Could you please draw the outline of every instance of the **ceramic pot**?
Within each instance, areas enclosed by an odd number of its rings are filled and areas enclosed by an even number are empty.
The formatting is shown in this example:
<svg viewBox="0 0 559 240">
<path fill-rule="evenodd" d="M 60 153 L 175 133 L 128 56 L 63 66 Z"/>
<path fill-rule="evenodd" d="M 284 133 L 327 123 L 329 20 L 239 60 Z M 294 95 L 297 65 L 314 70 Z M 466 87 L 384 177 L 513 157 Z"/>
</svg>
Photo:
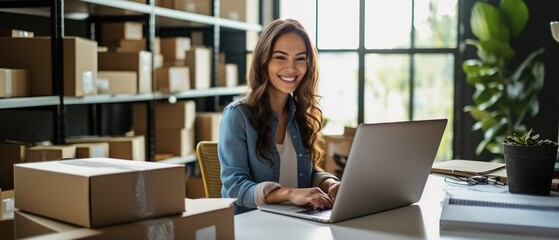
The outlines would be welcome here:
<svg viewBox="0 0 559 240">
<path fill-rule="evenodd" d="M 542 146 L 525 146 L 503 143 L 505 163 L 506 165 L 507 181 L 509 192 L 514 193 L 537 195 L 549 195 L 555 162 L 557 157 L 558 145 Z"/>
</svg>

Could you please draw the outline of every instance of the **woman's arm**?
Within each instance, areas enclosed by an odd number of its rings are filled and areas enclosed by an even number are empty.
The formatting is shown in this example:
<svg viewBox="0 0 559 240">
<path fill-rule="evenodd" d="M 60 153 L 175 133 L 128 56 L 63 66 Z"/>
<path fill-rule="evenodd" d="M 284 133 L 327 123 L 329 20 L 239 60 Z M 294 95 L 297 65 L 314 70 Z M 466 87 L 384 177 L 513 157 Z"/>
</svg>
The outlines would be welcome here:
<svg viewBox="0 0 559 240">
<path fill-rule="evenodd" d="M 251 179 L 248 162 L 247 141 L 246 134 L 247 128 L 239 109 L 233 107 L 229 107 L 224 110 L 220 126 L 218 144 L 218 151 L 221 168 L 221 179 L 223 184 L 222 193 L 223 197 L 237 198 L 237 204 L 242 206 L 254 208 L 256 207 L 254 200 L 254 189 L 256 184 Z"/>
</svg>

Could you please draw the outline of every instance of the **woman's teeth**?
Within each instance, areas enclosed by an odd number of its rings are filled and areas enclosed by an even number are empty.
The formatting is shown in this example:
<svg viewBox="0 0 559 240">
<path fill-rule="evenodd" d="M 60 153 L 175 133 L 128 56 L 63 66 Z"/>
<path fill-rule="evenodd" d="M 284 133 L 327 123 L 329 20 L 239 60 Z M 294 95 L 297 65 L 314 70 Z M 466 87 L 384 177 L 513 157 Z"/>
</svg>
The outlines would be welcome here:
<svg viewBox="0 0 559 240">
<path fill-rule="evenodd" d="M 280 76 L 280 80 L 281 79 L 285 81 L 293 81 L 297 78 L 296 77 L 292 77 Z"/>
</svg>

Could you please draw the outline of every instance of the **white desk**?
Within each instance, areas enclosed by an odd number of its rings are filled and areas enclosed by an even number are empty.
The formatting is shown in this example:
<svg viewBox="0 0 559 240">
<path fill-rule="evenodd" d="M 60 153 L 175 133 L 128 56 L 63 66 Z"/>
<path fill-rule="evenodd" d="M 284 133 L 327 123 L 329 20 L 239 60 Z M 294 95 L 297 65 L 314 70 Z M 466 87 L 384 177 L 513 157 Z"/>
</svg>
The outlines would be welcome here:
<svg viewBox="0 0 559 240">
<path fill-rule="evenodd" d="M 441 232 L 439 225 L 439 220 L 442 208 L 441 203 L 445 195 L 445 190 L 449 190 L 461 188 L 475 188 L 479 190 L 500 192 L 507 191 L 507 187 L 489 185 L 468 187 L 445 183 L 443 177 L 435 175 L 430 175 L 421 199 L 417 204 L 333 224 L 320 223 L 261 211 L 257 210 L 235 216 L 235 239 L 242 240 L 259 240 L 263 239 L 270 240 L 294 240 L 298 239 L 315 240 L 346 239 L 350 240 L 367 239 L 528 239 L 546 239 L 530 236 L 510 235 L 486 232 L 465 231 L 461 232 Z"/>
</svg>

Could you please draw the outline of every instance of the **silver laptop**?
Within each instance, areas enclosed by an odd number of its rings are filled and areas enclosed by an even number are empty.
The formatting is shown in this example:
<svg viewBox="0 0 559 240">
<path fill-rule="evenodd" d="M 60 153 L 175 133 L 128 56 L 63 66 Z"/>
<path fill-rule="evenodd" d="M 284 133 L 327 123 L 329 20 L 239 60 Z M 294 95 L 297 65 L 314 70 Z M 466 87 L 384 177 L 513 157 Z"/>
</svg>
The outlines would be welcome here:
<svg viewBox="0 0 559 240">
<path fill-rule="evenodd" d="M 261 210 L 323 222 L 332 223 L 409 205 L 418 201 L 421 196 L 440 143 L 447 121 L 446 119 L 368 124 L 360 124 L 357 128 L 349 154 L 337 196 L 332 209 L 323 211 L 297 206 L 289 203 L 264 205 L 257 207 Z"/>
<path fill-rule="evenodd" d="M 441 229 L 447 231 L 479 230 L 484 231 L 509 233 L 518 234 L 548 236 L 556 238 L 559 234 L 559 194 L 553 194 L 550 196 L 535 196 L 505 193 L 498 193 L 471 191 L 457 191 L 453 192 L 447 192 L 443 205 L 440 222 Z"/>
</svg>

